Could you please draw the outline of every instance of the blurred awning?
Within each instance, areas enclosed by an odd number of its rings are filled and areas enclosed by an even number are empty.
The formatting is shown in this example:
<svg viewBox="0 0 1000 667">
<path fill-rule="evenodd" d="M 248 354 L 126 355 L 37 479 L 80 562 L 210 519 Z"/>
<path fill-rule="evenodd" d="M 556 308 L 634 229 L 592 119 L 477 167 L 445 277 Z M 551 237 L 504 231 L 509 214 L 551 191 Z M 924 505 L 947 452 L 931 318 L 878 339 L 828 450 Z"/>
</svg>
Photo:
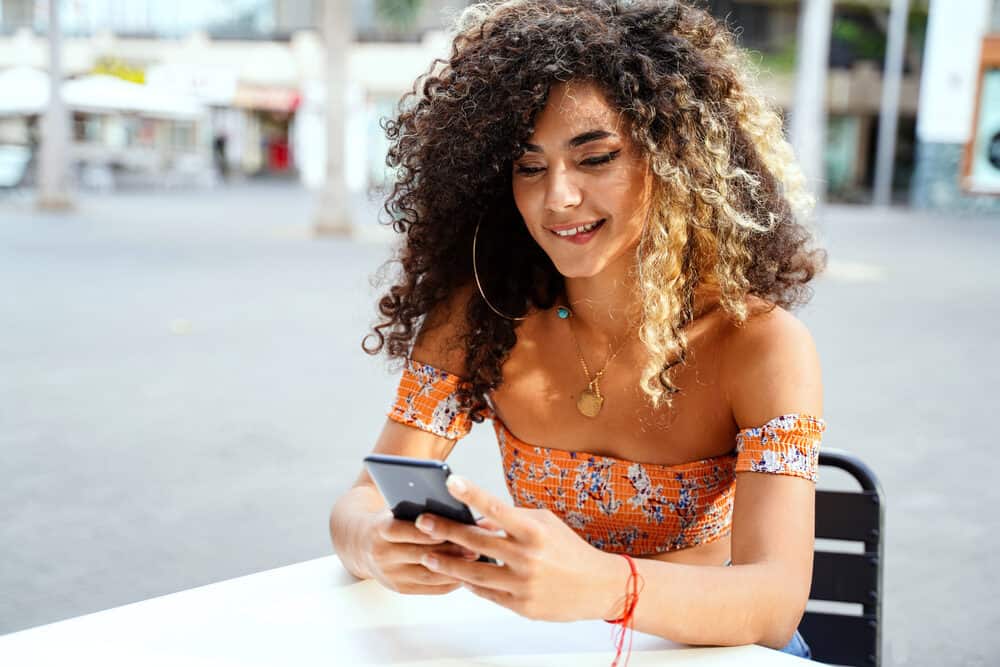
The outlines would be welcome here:
<svg viewBox="0 0 1000 667">
<path fill-rule="evenodd" d="M 194 98 L 105 75 L 91 75 L 65 82 L 62 89 L 65 102 L 68 107 L 75 110 L 97 112 L 132 112 L 142 115 L 154 117 L 193 119 L 205 115 L 205 107 Z"/>
<path fill-rule="evenodd" d="M 40 113 L 48 103 L 49 95 L 49 77 L 47 73 L 38 69 L 27 67 L 16 67 L 0 71 L 0 115 L 32 115 Z"/>
<path fill-rule="evenodd" d="M 61 90 L 65 105 L 71 110 L 98 113 L 130 112 L 145 116 L 178 119 L 195 119 L 205 115 L 205 107 L 192 97 L 131 82 L 107 75 L 89 75 L 63 83 Z M 46 72 L 32 68 L 20 67 L 0 71 L 0 115 L 33 115 L 43 113 L 49 102 L 49 77 Z"/>
<path fill-rule="evenodd" d="M 236 89 L 233 101 L 233 106 L 241 108 L 265 111 L 291 113 L 297 109 L 301 102 L 301 92 L 295 88 L 275 86 L 268 86 L 240 83 Z"/>
<path fill-rule="evenodd" d="M 227 107 L 231 105 L 238 83 L 238 70 L 232 67 L 185 63 L 157 63 L 148 67 L 146 71 L 146 84 L 156 88 L 171 91 L 194 98 L 209 106 Z"/>
</svg>

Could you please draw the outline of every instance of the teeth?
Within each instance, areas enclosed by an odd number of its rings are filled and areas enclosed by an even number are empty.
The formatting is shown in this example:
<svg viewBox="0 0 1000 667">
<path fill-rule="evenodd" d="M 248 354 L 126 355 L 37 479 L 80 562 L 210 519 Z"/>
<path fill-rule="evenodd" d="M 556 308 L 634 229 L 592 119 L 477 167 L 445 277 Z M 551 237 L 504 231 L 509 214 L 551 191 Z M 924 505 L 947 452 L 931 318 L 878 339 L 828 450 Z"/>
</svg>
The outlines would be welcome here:
<svg viewBox="0 0 1000 667">
<path fill-rule="evenodd" d="M 574 236 L 578 234 L 588 232 L 594 229 L 601 221 L 601 219 L 590 224 L 571 229 L 554 232 L 561 237 L 567 237 Z"/>
</svg>

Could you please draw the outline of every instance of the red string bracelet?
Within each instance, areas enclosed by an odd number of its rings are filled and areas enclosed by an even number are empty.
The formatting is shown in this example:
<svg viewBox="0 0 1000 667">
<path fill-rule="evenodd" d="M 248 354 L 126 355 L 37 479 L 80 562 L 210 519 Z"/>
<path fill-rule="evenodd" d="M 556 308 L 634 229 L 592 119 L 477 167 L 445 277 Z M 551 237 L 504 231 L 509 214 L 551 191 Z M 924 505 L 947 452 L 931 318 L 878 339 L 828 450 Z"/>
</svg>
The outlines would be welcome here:
<svg viewBox="0 0 1000 667">
<path fill-rule="evenodd" d="M 627 635 L 628 645 L 623 667 L 627 667 L 631 652 L 632 642 L 632 635 L 634 624 L 634 613 L 642 587 L 634 560 L 628 554 L 620 554 L 627 560 L 630 570 L 630 574 L 626 584 L 626 593 L 624 601 L 624 611 L 620 617 L 612 620 L 605 619 L 607 623 L 619 626 L 615 631 L 615 639 L 616 655 L 611 667 L 618 667 Z"/>
</svg>

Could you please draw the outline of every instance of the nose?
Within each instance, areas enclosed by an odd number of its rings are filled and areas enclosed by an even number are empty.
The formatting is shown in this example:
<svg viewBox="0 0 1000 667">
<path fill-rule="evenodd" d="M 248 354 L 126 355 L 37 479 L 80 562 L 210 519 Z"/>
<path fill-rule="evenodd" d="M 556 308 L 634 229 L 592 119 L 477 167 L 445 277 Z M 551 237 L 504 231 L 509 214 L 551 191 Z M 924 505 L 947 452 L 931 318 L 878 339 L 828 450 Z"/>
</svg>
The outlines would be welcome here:
<svg viewBox="0 0 1000 667">
<path fill-rule="evenodd" d="M 582 202 L 582 191 L 574 181 L 569 172 L 564 168 L 557 168 L 553 166 L 548 170 L 545 198 L 545 207 L 547 211 L 559 213 L 577 206 Z"/>
</svg>

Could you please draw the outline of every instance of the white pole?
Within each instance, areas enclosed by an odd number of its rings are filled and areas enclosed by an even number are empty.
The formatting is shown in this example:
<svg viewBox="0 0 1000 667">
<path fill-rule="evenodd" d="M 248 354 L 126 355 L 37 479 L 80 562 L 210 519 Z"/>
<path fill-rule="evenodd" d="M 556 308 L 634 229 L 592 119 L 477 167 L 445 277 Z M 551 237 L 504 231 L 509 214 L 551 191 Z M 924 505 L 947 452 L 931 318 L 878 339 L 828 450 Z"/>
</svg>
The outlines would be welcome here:
<svg viewBox="0 0 1000 667">
<path fill-rule="evenodd" d="M 351 3 L 340 0 L 326 0 L 323 6 L 323 19 L 325 39 L 327 73 L 326 116 L 327 145 L 325 186 L 319 198 L 319 206 L 314 223 L 314 233 L 322 235 L 350 235 L 352 230 L 349 197 L 344 166 L 346 116 L 345 101 L 348 78 L 348 59 L 353 31 Z"/>
<path fill-rule="evenodd" d="M 899 104 L 906 36 L 906 29 L 909 10 L 909 0 L 894 0 L 891 5 L 880 114 L 877 151 L 876 155 L 874 205 L 886 207 L 891 204 L 892 187 L 899 111 Z"/>
<path fill-rule="evenodd" d="M 63 210 L 71 207 L 72 203 L 69 192 L 68 167 L 69 118 L 61 96 L 62 71 L 61 64 L 61 31 L 59 17 L 59 0 L 49 0 L 49 63 L 50 91 L 49 102 L 43 117 L 39 163 L 39 184 L 36 203 L 39 208 L 51 210 Z"/>
<path fill-rule="evenodd" d="M 833 9 L 832 0 L 803 0 L 800 6 L 795 89 L 790 131 L 792 143 L 803 172 L 819 203 L 825 198 L 825 172 L 823 163 L 827 120 L 826 103 L 827 77 Z"/>
</svg>

